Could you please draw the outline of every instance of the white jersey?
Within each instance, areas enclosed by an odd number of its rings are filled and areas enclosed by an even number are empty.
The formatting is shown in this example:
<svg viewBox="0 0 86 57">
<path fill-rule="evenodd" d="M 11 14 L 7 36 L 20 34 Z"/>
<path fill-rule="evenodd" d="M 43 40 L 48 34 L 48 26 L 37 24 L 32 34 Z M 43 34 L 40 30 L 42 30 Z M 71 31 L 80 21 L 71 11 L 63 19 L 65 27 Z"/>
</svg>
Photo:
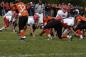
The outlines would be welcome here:
<svg viewBox="0 0 86 57">
<path fill-rule="evenodd" d="M 41 4 L 36 4 L 35 7 L 35 12 L 39 13 L 40 14 L 44 12 L 45 6 L 44 4 L 40 5 Z"/>
<path fill-rule="evenodd" d="M 68 12 L 63 12 L 63 10 L 58 10 L 57 15 L 55 16 L 60 16 L 64 19 L 67 18 L 68 14 Z"/>
<path fill-rule="evenodd" d="M 28 23 L 26 24 L 33 25 L 35 23 L 34 20 L 33 16 L 28 16 Z"/>
<path fill-rule="evenodd" d="M 63 23 L 65 23 L 69 26 L 73 26 L 74 24 L 74 19 L 76 18 L 72 17 L 68 17 L 68 12 L 63 12 L 63 10 L 58 10 L 57 15 L 57 16 L 61 16 L 63 19 Z"/>
<path fill-rule="evenodd" d="M 5 19 L 9 19 L 7 20 L 11 21 L 12 17 L 13 16 L 12 11 L 9 11 L 3 16 L 7 18 Z"/>
<path fill-rule="evenodd" d="M 74 19 L 76 18 L 72 17 L 68 17 L 68 18 L 63 19 L 63 23 L 65 23 L 69 26 L 74 26 Z"/>
</svg>

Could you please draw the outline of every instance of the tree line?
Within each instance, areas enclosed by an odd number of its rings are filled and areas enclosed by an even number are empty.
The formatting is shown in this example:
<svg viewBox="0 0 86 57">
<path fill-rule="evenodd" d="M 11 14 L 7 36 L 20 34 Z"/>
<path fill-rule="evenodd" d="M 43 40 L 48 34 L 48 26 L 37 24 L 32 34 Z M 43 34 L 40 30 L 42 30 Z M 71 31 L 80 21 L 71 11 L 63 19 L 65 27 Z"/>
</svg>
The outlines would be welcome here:
<svg viewBox="0 0 86 57">
<path fill-rule="evenodd" d="M 74 5 L 76 5 L 85 6 L 86 4 L 86 0 L 42 0 L 44 4 L 45 2 L 52 3 L 70 3 Z M 27 2 L 34 1 L 36 3 L 39 1 L 37 0 L 22 0 L 23 2 Z M 16 0 L 0 0 L 0 1 L 4 1 L 11 2 L 18 1 Z"/>
</svg>

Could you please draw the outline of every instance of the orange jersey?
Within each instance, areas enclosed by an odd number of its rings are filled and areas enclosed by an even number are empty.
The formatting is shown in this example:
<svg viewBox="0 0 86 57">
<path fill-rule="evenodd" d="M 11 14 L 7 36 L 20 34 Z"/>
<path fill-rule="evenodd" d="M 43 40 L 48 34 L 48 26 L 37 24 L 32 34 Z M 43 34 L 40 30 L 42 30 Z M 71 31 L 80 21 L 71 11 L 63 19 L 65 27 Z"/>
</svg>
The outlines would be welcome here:
<svg viewBox="0 0 86 57">
<path fill-rule="evenodd" d="M 78 16 L 75 18 L 79 21 L 86 21 L 86 18 L 82 16 Z"/>
<path fill-rule="evenodd" d="M 22 2 L 18 2 L 20 3 L 16 3 L 16 7 L 18 11 L 20 16 L 28 16 L 28 12 L 24 3 Z"/>
<path fill-rule="evenodd" d="M 48 21 L 50 21 L 52 18 L 53 17 L 49 16 L 45 18 L 44 19 L 44 23 L 46 23 L 47 25 Z"/>
</svg>

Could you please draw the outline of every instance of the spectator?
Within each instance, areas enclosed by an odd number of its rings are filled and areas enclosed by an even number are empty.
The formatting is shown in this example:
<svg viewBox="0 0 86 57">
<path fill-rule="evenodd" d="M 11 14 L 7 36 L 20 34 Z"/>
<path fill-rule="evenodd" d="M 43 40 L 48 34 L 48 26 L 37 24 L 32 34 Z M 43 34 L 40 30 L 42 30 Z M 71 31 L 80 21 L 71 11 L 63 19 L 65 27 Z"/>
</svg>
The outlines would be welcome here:
<svg viewBox="0 0 86 57">
<path fill-rule="evenodd" d="M 22 2 L 20 1 L 22 0 L 17 0 L 19 1 L 15 4 L 16 6 L 16 10 L 18 10 L 19 20 L 19 35 L 21 40 L 24 40 L 26 37 L 26 32 L 25 34 L 26 29 L 26 25 L 28 20 L 28 12 L 26 8 L 26 5 Z"/>
<path fill-rule="evenodd" d="M 2 16 L 2 7 L 0 3 L 0 16 Z"/>
<path fill-rule="evenodd" d="M 8 12 L 10 8 L 10 5 L 7 1 L 4 5 L 5 9 L 6 14 Z"/>
<path fill-rule="evenodd" d="M 6 15 L 5 14 L 5 2 L 3 1 L 1 2 L 2 12 L 2 16 Z"/>
<path fill-rule="evenodd" d="M 27 23 L 29 27 L 31 32 L 30 32 L 33 37 L 35 37 L 34 30 L 35 32 L 35 27 L 34 29 L 35 25 L 34 14 L 34 7 L 35 9 L 33 2 L 29 2 L 31 3 L 28 3 L 28 12 L 29 14 L 28 19 L 28 23 Z"/>
<path fill-rule="evenodd" d="M 47 2 L 46 1 L 45 10 L 45 16 L 48 17 L 46 16 L 51 16 L 51 12 L 50 14 L 51 10 L 51 5 Z"/>
<path fill-rule="evenodd" d="M 43 19 L 45 7 L 43 3 L 42 4 L 42 0 L 39 0 L 39 3 L 35 5 L 35 13 L 39 16 L 38 25 L 42 28 L 43 23 Z"/>
</svg>

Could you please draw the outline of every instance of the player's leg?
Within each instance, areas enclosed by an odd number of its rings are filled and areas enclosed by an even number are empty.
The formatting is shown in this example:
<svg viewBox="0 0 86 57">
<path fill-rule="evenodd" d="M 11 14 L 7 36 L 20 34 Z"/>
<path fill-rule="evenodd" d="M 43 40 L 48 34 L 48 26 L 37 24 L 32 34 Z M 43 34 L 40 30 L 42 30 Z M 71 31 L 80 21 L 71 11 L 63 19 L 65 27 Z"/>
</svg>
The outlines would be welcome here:
<svg viewBox="0 0 86 57">
<path fill-rule="evenodd" d="M 41 29 L 43 28 L 43 13 L 42 13 L 38 15 L 40 16 L 39 17 L 38 24 Z"/>
<path fill-rule="evenodd" d="M 35 37 L 34 30 L 35 32 L 34 25 L 35 24 L 33 16 L 29 16 L 28 19 L 28 26 L 30 30 L 30 34 L 34 37 Z"/>
<path fill-rule="evenodd" d="M 14 17 L 12 20 L 12 25 L 11 23 L 12 29 L 13 30 L 11 31 L 16 32 L 17 21 Z"/>
<path fill-rule="evenodd" d="M 6 31 L 9 25 L 9 21 L 5 16 L 4 19 L 4 26 L 0 28 L 0 30 L 1 32 L 4 28 Z"/>
<path fill-rule="evenodd" d="M 56 31 L 59 38 L 60 39 L 62 39 L 61 35 L 62 37 L 62 25 L 60 23 L 55 27 L 55 31 Z"/>
<path fill-rule="evenodd" d="M 19 17 L 19 34 L 22 40 L 23 39 L 27 37 L 24 35 L 26 35 L 25 30 L 26 30 L 26 26 L 28 18 L 27 16 L 23 16 Z"/>
<path fill-rule="evenodd" d="M 49 22 L 48 23 L 45 27 L 44 25 L 44 29 L 54 28 L 55 29 L 57 33 L 59 38 L 62 39 L 61 37 L 62 33 L 62 26 L 61 22 L 54 19 L 53 19 Z"/>
</svg>

